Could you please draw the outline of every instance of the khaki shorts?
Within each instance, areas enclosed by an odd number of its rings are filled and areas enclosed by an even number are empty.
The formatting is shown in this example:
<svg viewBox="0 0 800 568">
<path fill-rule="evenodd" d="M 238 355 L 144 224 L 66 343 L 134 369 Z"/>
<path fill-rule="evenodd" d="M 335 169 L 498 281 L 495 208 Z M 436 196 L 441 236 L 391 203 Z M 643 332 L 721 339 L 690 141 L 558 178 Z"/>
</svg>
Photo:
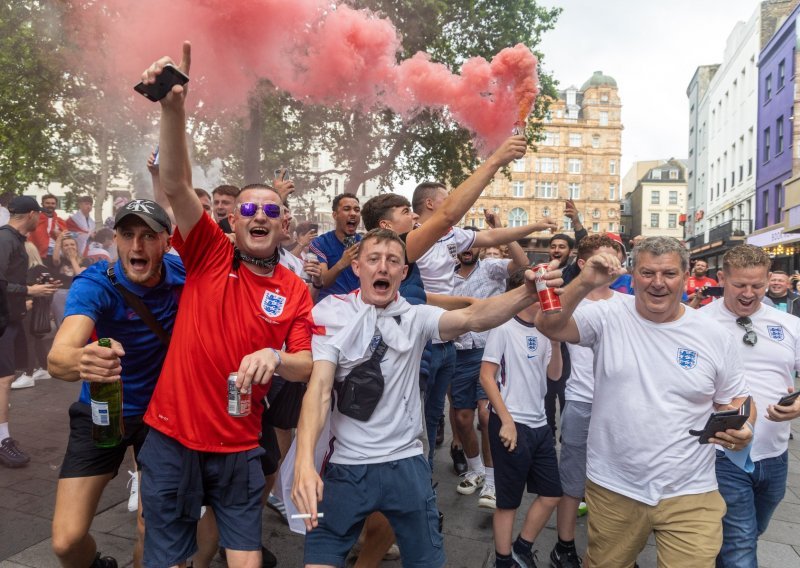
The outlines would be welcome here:
<svg viewBox="0 0 800 568">
<path fill-rule="evenodd" d="M 717 490 L 705 493 L 664 499 L 653 507 L 609 490 L 587 480 L 586 485 L 586 500 L 589 512 L 588 531 L 587 568 L 632 568 L 637 557 L 644 547 L 650 534 L 654 532 L 657 548 L 658 568 L 713 568 L 722 543 L 722 518 L 727 510 L 724 501 Z"/>
</svg>

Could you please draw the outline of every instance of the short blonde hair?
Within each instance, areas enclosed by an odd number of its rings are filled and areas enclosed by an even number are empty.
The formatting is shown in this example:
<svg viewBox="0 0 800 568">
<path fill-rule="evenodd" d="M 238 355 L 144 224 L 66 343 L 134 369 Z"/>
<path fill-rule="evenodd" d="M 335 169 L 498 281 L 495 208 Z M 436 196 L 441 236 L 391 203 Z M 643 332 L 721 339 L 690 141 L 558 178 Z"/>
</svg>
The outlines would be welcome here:
<svg viewBox="0 0 800 568">
<path fill-rule="evenodd" d="M 729 274 L 731 269 L 739 269 L 763 266 L 768 272 L 771 265 L 771 260 L 768 254 L 761 248 L 753 245 L 743 244 L 735 247 L 726 252 L 723 256 L 722 267 L 724 273 Z"/>
<path fill-rule="evenodd" d="M 25 249 L 28 256 L 28 267 L 29 269 L 33 268 L 37 266 L 43 266 L 44 264 L 37 248 L 32 242 L 27 241 L 25 244 Z"/>
</svg>

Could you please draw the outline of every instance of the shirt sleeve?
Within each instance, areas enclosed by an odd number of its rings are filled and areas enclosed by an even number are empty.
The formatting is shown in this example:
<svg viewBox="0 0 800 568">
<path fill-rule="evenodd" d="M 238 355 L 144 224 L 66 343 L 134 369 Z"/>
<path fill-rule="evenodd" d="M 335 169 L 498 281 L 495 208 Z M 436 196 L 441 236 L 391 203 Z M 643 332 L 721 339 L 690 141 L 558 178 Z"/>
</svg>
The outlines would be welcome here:
<svg viewBox="0 0 800 568">
<path fill-rule="evenodd" d="M 179 254 L 184 264 L 187 274 L 206 272 L 212 267 L 217 268 L 222 262 L 228 270 L 232 261 L 233 244 L 214 220 L 208 214 L 203 214 L 187 236 L 182 235 L 179 230 L 175 231 L 172 242 Z"/>
<path fill-rule="evenodd" d="M 79 274 L 74 280 L 69 290 L 65 304 L 64 317 L 75 315 L 82 315 L 87 317 L 96 322 L 99 320 L 100 316 L 109 305 L 108 293 L 97 282 L 90 278 Z"/>
<path fill-rule="evenodd" d="M 311 312 L 313 305 L 308 290 L 299 280 L 296 284 L 292 294 L 298 299 L 299 304 L 285 341 L 287 353 L 294 353 L 312 349 L 311 333 L 312 323 Z"/>
<path fill-rule="evenodd" d="M 453 227 L 452 229 L 457 250 L 458 253 L 461 253 L 472 248 L 477 234 L 475 231 L 468 231 L 458 227 Z"/>
<path fill-rule="evenodd" d="M 483 353 L 482 360 L 491 363 L 500 364 L 503 354 L 502 327 L 498 327 L 489 331 Z"/>
<path fill-rule="evenodd" d="M 426 341 L 430 339 L 437 341 L 441 340 L 439 332 L 439 323 L 441 316 L 446 312 L 442 308 L 425 305 L 419 305 L 412 307 L 415 311 L 415 330 L 412 331 L 426 337 Z"/>
<path fill-rule="evenodd" d="M 320 262 L 325 263 L 327 266 L 328 261 L 327 256 L 325 252 L 325 248 L 324 243 L 321 236 L 313 239 L 309 246 L 309 251 L 317 256 Z"/>
<path fill-rule="evenodd" d="M 605 319 L 605 304 L 608 302 L 595 302 L 591 304 L 579 306 L 573 313 L 573 319 L 577 326 L 580 337 L 578 345 L 585 347 L 592 347 L 598 340 L 602 333 L 602 323 Z M 619 309 L 624 309 L 620 306 Z"/>
</svg>

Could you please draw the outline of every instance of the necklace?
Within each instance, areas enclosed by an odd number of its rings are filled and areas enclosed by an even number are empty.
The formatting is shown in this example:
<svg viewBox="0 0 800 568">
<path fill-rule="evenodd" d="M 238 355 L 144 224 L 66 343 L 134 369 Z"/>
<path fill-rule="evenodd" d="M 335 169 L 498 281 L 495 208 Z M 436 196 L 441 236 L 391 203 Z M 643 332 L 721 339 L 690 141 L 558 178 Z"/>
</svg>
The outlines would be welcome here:
<svg viewBox="0 0 800 568">
<path fill-rule="evenodd" d="M 280 256 L 279 248 L 276 247 L 274 254 L 267 258 L 263 259 L 250 256 L 242 252 L 237 248 L 235 251 L 236 259 L 255 266 L 269 270 L 273 269 L 279 262 Z"/>
</svg>

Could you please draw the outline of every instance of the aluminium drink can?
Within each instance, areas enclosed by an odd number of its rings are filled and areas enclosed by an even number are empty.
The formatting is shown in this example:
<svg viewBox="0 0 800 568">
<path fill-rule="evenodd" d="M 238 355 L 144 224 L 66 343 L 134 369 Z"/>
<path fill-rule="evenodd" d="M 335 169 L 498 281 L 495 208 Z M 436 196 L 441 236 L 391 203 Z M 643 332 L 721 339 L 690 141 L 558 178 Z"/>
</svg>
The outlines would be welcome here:
<svg viewBox="0 0 800 568">
<path fill-rule="evenodd" d="M 548 263 L 542 263 L 533 267 L 535 278 L 535 283 L 539 299 L 540 309 L 545 313 L 559 313 L 562 308 L 560 299 L 553 288 L 548 287 L 544 279 L 545 272 L 548 272 Z"/>
<path fill-rule="evenodd" d="M 228 388 L 228 415 L 235 417 L 245 417 L 249 415 L 251 410 L 251 392 L 242 393 L 237 388 L 236 383 L 238 374 L 234 372 L 229 374 L 227 382 Z"/>
</svg>

